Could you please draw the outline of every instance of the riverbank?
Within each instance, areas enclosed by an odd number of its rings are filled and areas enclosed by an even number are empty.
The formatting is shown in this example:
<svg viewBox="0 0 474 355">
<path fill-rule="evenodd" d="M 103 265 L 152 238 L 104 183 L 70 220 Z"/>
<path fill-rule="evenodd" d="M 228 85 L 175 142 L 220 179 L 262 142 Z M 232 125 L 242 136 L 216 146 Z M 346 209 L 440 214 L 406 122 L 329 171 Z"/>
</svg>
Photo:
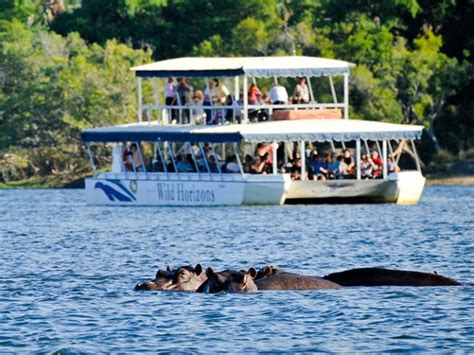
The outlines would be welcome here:
<svg viewBox="0 0 474 355">
<path fill-rule="evenodd" d="M 474 176 L 451 176 L 447 177 L 428 177 L 426 181 L 426 185 L 431 186 L 440 186 L 457 185 L 461 186 L 474 185 Z"/>
</svg>

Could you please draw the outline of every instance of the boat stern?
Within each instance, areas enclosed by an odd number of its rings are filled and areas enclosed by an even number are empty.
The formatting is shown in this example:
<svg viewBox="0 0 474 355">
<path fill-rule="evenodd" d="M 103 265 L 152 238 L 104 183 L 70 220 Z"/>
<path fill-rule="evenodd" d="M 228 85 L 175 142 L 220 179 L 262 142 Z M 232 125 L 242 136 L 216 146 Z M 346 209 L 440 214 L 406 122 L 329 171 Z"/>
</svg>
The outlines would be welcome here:
<svg viewBox="0 0 474 355">
<path fill-rule="evenodd" d="M 401 171 L 403 172 L 394 173 L 389 175 L 389 179 L 396 181 L 399 192 L 396 204 L 417 204 L 421 197 L 424 187 L 426 179 L 423 176 L 420 171 Z"/>
</svg>

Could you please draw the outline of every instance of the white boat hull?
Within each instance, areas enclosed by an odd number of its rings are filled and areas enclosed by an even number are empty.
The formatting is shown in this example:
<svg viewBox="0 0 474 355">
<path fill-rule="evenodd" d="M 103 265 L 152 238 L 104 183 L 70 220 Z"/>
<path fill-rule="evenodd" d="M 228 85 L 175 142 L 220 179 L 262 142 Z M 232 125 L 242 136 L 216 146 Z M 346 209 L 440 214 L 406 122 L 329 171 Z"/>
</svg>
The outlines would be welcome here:
<svg viewBox="0 0 474 355">
<path fill-rule="evenodd" d="M 286 204 L 335 203 L 391 203 L 416 204 L 420 198 L 424 187 L 425 179 L 419 171 L 408 171 L 395 174 L 391 174 L 387 180 L 348 180 L 302 181 L 296 181 L 292 182 L 285 201 Z"/>
<path fill-rule="evenodd" d="M 289 177 L 280 175 L 262 175 L 256 176 L 244 174 L 207 174 L 185 173 L 176 174 L 170 173 L 139 173 L 135 174 L 115 173 L 103 173 L 93 178 L 85 179 L 86 199 L 88 204 L 97 205 L 131 205 L 154 206 L 210 206 L 256 204 L 282 204 L 286 195 L 286 191 L 290 183 Z"/>
<path fill-rule="evenodd" d="M 390 175 L 388 180 L 348 180 L 304 181 L 291 181 L 289 175 L 209 174 L 183 173 L 102 173 L 85 181 L 87 203 L 94 205 L 132 205 L 155 206 L 197 206 L 311 204 L 318 203 L 386 203 L 415 204 L 419 201 L 424 187 L 425 179 L 419 172 L 407 171 Z"/>
</svg>

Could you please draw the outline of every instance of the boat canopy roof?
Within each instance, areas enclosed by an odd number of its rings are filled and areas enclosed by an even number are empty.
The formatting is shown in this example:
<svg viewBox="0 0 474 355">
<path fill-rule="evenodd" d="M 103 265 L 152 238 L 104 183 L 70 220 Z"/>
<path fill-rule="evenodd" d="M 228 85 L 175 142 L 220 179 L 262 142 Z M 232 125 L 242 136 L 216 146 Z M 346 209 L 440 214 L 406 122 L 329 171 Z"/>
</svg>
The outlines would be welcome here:
<svg viewBox="0 0 474 355">
<path fill-rule="evenodd" d="M 358 139 L 369 140 L 398 139 L 417 139 L 421 138 L 423 126 L 405 125 L 362 120 L 322 119 L 312 119 L 310 120 L 284 121 L 274 121 L 249 124 L 237 124 L 218 126 L 170 125 L 160 125 L 153 123 L 141 123 L 86 129 L 81 132 L 82 139 L 86 142 L 114 142 L 135 141 L 206 142 L 237 142 L 241 141 L 256 142 L 287 141 L 349 141 Z"/>
<path fill-rule="evenodd" d="M 131 68 L 131 70 L 136 72 L 136 76 L 141 77 L 162 77 L 175 76 L 198 77 L 221 77 L 238 76 L 242 75 L 254 77 L 273 77 L 320 76 L 341 75 L 350 72 L 350 68 L 356 65 L 345 61 L 315 57 L 301 56 L 276 56 L 274 57 L 185 57 L 160 61 Z"/>
</svg>

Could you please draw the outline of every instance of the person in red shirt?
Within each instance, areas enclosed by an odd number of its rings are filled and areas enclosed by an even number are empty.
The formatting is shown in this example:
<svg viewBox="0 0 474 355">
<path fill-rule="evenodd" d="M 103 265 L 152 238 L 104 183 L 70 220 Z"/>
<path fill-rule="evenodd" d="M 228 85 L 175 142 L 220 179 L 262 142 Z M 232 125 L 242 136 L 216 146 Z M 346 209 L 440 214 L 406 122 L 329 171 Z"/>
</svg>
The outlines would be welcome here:
<svg viewBox="0 0 474 355">
<path fill-rule="evenodd" d="M 377 151 L 372 151 L 371 156 L 372 161 L 373 165 L 373 178 L 379 178 L 382 176 L 383 170 L 383 162 Z"/>
</svg>

